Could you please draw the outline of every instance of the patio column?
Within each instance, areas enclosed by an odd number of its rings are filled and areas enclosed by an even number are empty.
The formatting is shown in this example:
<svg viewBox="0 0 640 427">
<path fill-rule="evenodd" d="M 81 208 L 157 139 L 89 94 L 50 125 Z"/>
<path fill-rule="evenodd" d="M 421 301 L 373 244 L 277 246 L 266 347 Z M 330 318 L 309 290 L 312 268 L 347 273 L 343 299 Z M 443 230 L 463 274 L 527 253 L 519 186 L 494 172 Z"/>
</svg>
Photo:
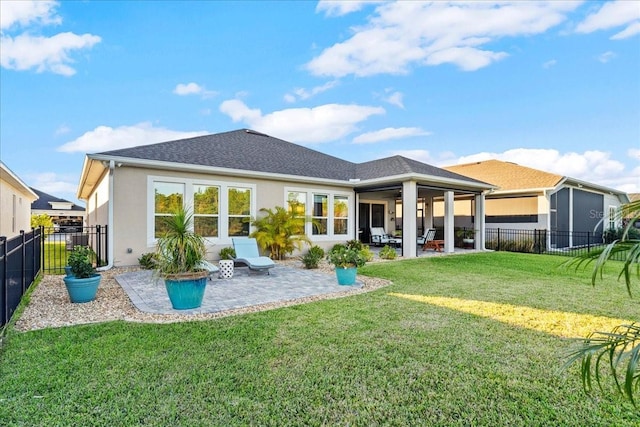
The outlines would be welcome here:
<svg viewBox="0 0 640 427">
<path fill-rule="evenodd" d="M 444 191 L 444 238 L 445 242 L 444 247 L 444 253 L 454 253 L 454 243 L 455 245 L 454 236 L 454 191 Z"/>
<path fill-rule="evenodd" d="M 403 182 L 402 201 L 402 208 L 403 212 L 402 223 L 402 242 L 403 256 L 408 258 L 417 256 L 417 245 L 416 241 L 417 237 L 417 185 L 415 181 Z"/>
<path fill-rule="evenodd" d="M 475 250 L 485 250 L 485 233 L 486 229 L 485 216 L 485 197 L 484 192 L 480 194 L 475 196 L 475 228 L 477 232 L 475 236 Z"/>
</svg>

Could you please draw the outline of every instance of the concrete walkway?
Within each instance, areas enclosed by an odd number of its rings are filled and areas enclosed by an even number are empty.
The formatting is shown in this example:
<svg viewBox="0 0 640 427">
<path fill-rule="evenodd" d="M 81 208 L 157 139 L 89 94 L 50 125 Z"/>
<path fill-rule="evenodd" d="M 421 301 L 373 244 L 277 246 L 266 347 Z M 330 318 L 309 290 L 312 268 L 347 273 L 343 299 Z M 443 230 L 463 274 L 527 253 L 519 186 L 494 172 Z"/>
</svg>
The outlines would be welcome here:
<svg viewBox="0 0 640 427">
<path fill-rule="evenodd" d="M 270 303 L 294 300 L 301 298 L 360 289 L 363 283 L 358 282 L 350 286 L 338 286 L 335 275 L 314 271 L 276 265 L 269 273 L 251 272 L 245 267 L 236 267 L 232 279 L 219 279 L 215 275 L 207 284 L 202 306 L 196 309 L 182 310 L 173 310 L 162 279 L 154 279 L 151 271 L 145 270 L 125 273 L 114 278 L 125 291 L 133 303 L 140 311 L 159 314 L 189 314 L 212 313 Z"/>
</svg>

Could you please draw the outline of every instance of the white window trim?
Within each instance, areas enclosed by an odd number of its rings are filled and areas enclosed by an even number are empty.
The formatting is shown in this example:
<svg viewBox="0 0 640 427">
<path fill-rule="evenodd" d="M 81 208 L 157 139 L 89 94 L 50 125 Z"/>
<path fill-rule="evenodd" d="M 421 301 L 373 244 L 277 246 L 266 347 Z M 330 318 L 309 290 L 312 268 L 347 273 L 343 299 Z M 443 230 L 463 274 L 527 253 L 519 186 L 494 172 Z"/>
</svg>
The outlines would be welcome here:
<svg viewBox="0 0 640 427">
<path fill-rule="evenodd" d="M 226 245 L 231 244 L 231 239 L 228 235 L 228 190 L 230 187 L 237 188 L 246 188 L 251 190 L 251 198 L 250 217 L 255 219 L 257 210 L 256 184 L 232 181 L 199 179 L 177 177 L 156 175 L 147 175 L 147 246 L 156 246 L 157 240 L 154 236 L 154 217 L 155 211 L 154 188 L 155 182 L 162 182 L 184 184 L 185 188 L 184 202 L 193 209 L 194 191 L 194 185 L 218 186 L 220 190 L 219 203 L 219 233 L 218 237 L 209 237 L 205 238 L 207 245 Z M 254 230 L 250 225 L 250 233 Z"/>
<path fill-rule="evenodd" d="M 328 196 L 327 234 L 321 235 L 316 235 L 312 234 L 313 230 L 310 222 L 305 223 L 305 234 L 313 241 L 326 241 L 343 240 L 353 235 L 355 221 L 354 202 L 354 193 L 333 190 L 295 187 L 285 187 L 283 196 L 284 206 L 287 206 L 288 192 L 298 192 L 306 194 L 305 209 L 305 215 L 313 219 L 313 209 L 314 195 L 324 195 Z M 347 220 L 347 234 L 335 235 L 333 223 L 334 219 L 334 214 L 333 209 L 335 196 L 341 196 L 346 198 L 348 207 Z"/>
</svg>

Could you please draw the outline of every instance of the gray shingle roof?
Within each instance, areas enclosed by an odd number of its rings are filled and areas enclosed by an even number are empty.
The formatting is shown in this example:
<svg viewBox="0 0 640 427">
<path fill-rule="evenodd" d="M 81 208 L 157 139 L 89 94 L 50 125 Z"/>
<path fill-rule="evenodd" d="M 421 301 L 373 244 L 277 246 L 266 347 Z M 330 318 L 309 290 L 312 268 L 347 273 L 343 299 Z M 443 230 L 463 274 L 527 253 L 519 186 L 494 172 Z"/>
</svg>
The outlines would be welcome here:
<svg viewBox="0 0 640 427">
<path fill-rule="evenodd" d="M 355 164 L 299 145 L 253 131 L 243 129 L 234 131 L 185 139 L 104 152 L 99 154 L 151 160 L 261 172 L 330 179 L 347 180 L 355 176 Z"/>
<path fill-rule="evenodd" d="M 306 177 L 347 181 L 354 178 L 364 180 L 411 173 L 422 174 L 477 183 L 481 182 L 443 169 L 400 156 L 396 156 L 357 164 L 251 130 L 243 129 L 233 131 L 104 152 L 98 154 L 111 156 L 233 169 Z"/>
<path fill-rule="evenodd" d="M 60 198 L 51 195 L 38 190 L 32 187 L 30 187 L 32 191 L 36 193 L 39 198 L 31 204 L 31 210 L 51 210 L 52 208 L 50 204 L 51 202 L 68 203 L 72 204 L 71 210 L 74 211 L 84 212 L 85 208 L 77 205 L 70 201 Z"/>
<path fill-rule="evenodd" d="M 369 179 L 381 178 L 388 176 L 414 173 L 415 174 L 429 175 L 443 178 L 454 179 L 479 183 L 483 182 L 453 172 L 411 159 L 397 155 L 390 157 L 371 161 L 358 164 L 356 169 L 357 177 L 364 180 Z"/>
</svg>

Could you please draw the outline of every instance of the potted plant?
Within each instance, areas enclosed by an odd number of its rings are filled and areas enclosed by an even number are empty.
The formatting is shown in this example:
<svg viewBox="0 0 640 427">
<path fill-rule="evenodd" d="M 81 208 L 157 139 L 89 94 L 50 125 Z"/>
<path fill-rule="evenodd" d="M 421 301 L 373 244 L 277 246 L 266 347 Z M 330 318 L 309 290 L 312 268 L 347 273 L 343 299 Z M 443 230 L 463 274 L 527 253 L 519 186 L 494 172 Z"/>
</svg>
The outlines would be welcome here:
<svg viewBox="0 0 640 427">
<path fill-rule="evenodd" d="M 332 247 L 327 256 L 327 261 L 331 264 L 335 266 L 336 275 L 339 285 L 351 285 L 355 284 L 357 272 L 357 267 L 364 266 L 368 259 L 367 255 L 364 251 L 360 242 L 356 241 L 359 245 L 351 241 L 346 244 L 337 244 Z"/>
<path fill-rule="evenodd" d="M 456 235 L 461 238 L 462 238 L 464 248 L 465 247 L 472 247 L 474 246 L 476 230 L 463 228 L 464 229 L 461 229 L 457 230 Z"/>
<path fill-rule="evenodd" d="M 94 300 L 101 280 L 101 276 L 96 270 L 93 263 L 95 252 L 88 246 L 78 246 L 73 248 L 68 258 L 68 265 L 70 272 L 63 279 L 71 301 L 73 303 L 82 303 Z"/>
<path fill-rule="evenodd" d="M 163 278 L 167 292 L 173 308 L 179 310 L 196 308 L 201 305 L 205 290 L 208 271 L 202 268 L 201 263 L 206 259 L 206 249 L 204 238 L 192 230 L 193 215 L 180 205 L 171 215 L 164 218 L 163 225 L 165 232 L 157 241 L 156 254 L 156 272 Z"/>
</svg>

